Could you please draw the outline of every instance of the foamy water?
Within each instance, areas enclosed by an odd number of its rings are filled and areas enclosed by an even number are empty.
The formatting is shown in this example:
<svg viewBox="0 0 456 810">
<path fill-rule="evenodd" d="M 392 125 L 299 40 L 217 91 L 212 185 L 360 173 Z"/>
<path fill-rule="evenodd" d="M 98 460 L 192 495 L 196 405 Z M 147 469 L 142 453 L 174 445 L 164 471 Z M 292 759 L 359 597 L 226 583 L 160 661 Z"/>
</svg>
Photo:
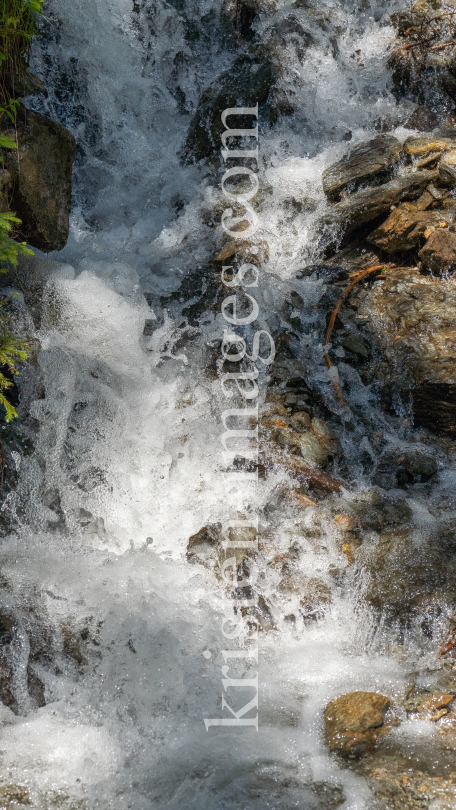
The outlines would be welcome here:
<svg viewBox="0 0 456 810">
<path fill-rule="evenodd" d="M 219 178 L 205 166 L 181 166 L 179 157 L 190 119 L 173 96 L 177 75 L 190 113 L 203 90 L 234 58 L 221 40 L 210 45 L 188 39 L 179 11 L 164 2 L 138 3 L 136 13 L 125 0 L 48 3 L 46 37 L 34 46 L 33 69 L 44 78 L 50 97 L 32 104 L 67 123 L 80 145 L 70 239 L 47 281 L 39 361 L 46 396 L 31 405 L 39 430 L 35 453 L 21 461 L 19 486 L 6 505 L 17 526 L 2 546 L 3 606 L 18 627 L 11 645 L 19 716 L 5 709 L 0 716 L 0 746 L 5 779 L 28 787 L 34 806 L 143 809 L 325 808 L 316 783 L 340 798 L 342 810 L 369 810 L 372 798 L 367 784 L 331 760 L 322 741 L 322 710 L 329 699 L 353 689 L 380 691 L 394 697 L 403 693 L 410 668 L 430 657 L 432 645 L 411 631 L 398 655 L 394 630 L 379 625 L 361 597 L 366 584 L 358 571 L 338 585 L 331 571 L 349 567 L 325 508 L 300 510 L 285 501 L 269 515 L 263 508 L 273 502 L 283 478 L 278 472 L 252 490 L 229 492 L 221 469 L 219 384 L 204 370 L 204 350 L 223 335 L 223 317 L 209 311 L 191 339 L 183 318 L 162 310 L 160 296 L 176 290 L 188 272 L 208 265 L 220 243 L 221 231 L 207 224 L 207 216 L 220 208 Z M 355 143 L 375 134 L 379 119 L 401 125 L 401 112 L 391 95 L 385 59 L 394 33 L 379 2 L 359 11 L 354 4 L 327 3 L 293 12 L 314 38 L 303 60 L 284 44 L 282 88 L 294 97 L 296 115 L 260 132 L 261 188 L 273 191 L 261 197 L 259 237 L 270 245 L 258 294 L 264 326 L 276 319 L 297 270 L 319 257 L 318 217 L 326 206 L 321 188 L 321 171 L 345 152 L 347 129 Z M 264 547 L 258 559 L 257 591 L 269 600 L 277 629 L 259 634 L 259 729 L 205 730 L 203 719 L 221 716 L 222 617 L 233 613 L 218 579 L 205 567 L 186 562 L 187 539 L 199 529 L 248 509 L 259 510 Z M 283 618 L 298 607 L 298 596 L 280 596 L 271 559 L 298 545 L 300 575 L 319 578 L 331 593 L 331 605 L 318 621 L 291 624 Z M 301 322 L 308 327 L 302 350 L 313 383 L 325 391 L 330 385 L 311 311 L 325 291 L 322 281 L 292 282 L 306 302 Z M 339 434 L 348 457 L 353 457 L 365 430 L 354 412 L 359 405 L 392 436 L 401 437 L 399 423 L 380 414 L 356 372 L 341 364 L 340 374 L 350 375 L 356 432 Z M 202 30 L 221 15 L 220 3 L 193 0 L 185 16 Z M 289 3 L 279 2 L 266 6 L 255 24 L 263 37 L 290 13 Z M 46 705 L 38 709 L 27 692 L 26 669 L 30 657 L 32 669 L 44 685 Z M 354 491 L 339 496 L 339 510 L 349 507 Z M 354 461 L 360 492 L 369 485 Z M 157 326 L 149 337 L 142 334 L 146 319 Z M 428 507 L 415 510 L 418 528 Z M 290 198 L 300 205 L 290 216 Z"/>
</svg>

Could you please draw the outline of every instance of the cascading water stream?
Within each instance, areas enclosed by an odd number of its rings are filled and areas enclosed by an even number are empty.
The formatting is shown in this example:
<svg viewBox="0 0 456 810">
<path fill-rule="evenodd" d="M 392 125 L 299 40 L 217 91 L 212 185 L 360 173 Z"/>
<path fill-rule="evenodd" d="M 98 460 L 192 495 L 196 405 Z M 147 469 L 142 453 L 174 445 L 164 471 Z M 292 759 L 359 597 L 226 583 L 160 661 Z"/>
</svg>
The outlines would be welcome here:
<svg viewBox="0 0 456 810">
<path fill-rule="evenodd" d="M 38 363 L 45 394 L 33 401 L 30 413 L 38 426 L 34 452 L 21 458 L 18 483 L 2 509 L 12 528 L 1 546 L 5 608 L 18 628 L 10 647 L 17 714 L 2 709 L 1 752 L 6 783 L 26 786 L 33 807 L 150 809 L 287 808 L 369 810 L 375 805 L 367 781 L 336 764 L 323 743 L 322 711 L 329 699 L 355 688 L 402 695 L 411 668 L 432 666 L 436 648 L 416 624 L 406 631 L 380 623 L 362 596 L 367 583 L 359 569 L 349 572 L 329 514 L 300 511 L 277 495 L 286 479 L 279 472 L 260 482 L 254 499 L 231 500 L 220 469 L 220 389 L 205 360 L 223 333 L 223 318 L 208 307 L 196 327 L 180 314 L 188 303 L 181 283 L 214 260 L 214 227 L 220 222 L 220 172 L 205 162 L 191 165 L 180 162 L 189 125 L 203 91 L 249 47 L 229 24 L 231 4 L 201 0 L 167 3 L 156 0 L 84 0 L 49 4 L 32 56 L 32 70 L 42 78 L 49 95 L 27 99 L 28 105 L 62 121 L 76 135 L 78 146 L 70 240 L 64 250 L 34 264 L 46 277 Z M 388 46 L 395 34 L 382 2 L 293 4 L 270 0 L 249 23 L 264 42 L 273 41 L 284 67 L 277 90 L 293 98 L 294 114 L 260 124 L 261 234 L 270 247 L 258 296 L 265 328 L 276 322 L 289 289 L 298 289 L 304 301 L 302 350 L 315 390 L 329 388 L 314 309 L 326 290 L 322 279 L 295 279 L 298 269 L 321 258 L 317 221 L 326 204 L 321 187 L 321 171 L 344 153 L 348 136 L 356 144 L 374 135 L 385 121 L 403 141 L 404 109 L 393 98 L 386 66 Z M 274 605 L 274 631 L 261 633 L 259 665 L 260 725 L 258 735 L 231 730 L 207 734 L 202 718 L 220 716 L 223 590 L 211 572 L 186 560 L 187 539 L 205 526 L 228 520 L 233 510 L 260 509 L 265 551 L 258 561 L 258 592 Z M 352 489 L 339 495 L 339 511 L 362 497 L 368 483 L 358 448 L 371 452 L 362 419 L 374 421 L 394 440 L 405 439 L 404 418 L 385 417 L 356 373 L 350 379 L 352 432 L 340 427 L 338 438 L 350 463 Z M 294 543 L 300 550 L 298 569 L 303 579 L 318 578 L 328 596 L 328 608 L 315 620 L 292 625 L 286 617 L 299 611 L 298 596 L 277 596 L 278 576 L 269 564 L 272 555 L 287 554 Z M 434 520 L 424 496 L 406 500 L 417 534 Z M 279 35 L 290 13 L 309 37 L 303 54 L 292 35 Z M 440 479 L 438 497 L 450 494 L 454 473 L 450 467 Z M 300 201 L 290 216 L 289 199 Z M 400 732 L 407 740 L 407 721 Z"/>
</svg>

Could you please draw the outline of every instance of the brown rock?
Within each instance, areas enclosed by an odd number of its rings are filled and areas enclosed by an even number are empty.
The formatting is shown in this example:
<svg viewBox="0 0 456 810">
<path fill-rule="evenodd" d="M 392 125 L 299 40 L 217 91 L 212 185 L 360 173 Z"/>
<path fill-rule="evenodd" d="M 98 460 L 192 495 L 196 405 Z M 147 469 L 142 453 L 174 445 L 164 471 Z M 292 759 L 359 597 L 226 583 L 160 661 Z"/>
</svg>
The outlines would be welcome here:
<svg viewBox="0 0 456 810">
<path fill-rule="evenodd" d="M 438 138 L 420 137 L 412 137 L 407 139 L 404 145 L 404 150 L 406 154 L 415 157 L 422 157 L 436 152 L 442 154 L 445 150 L 449 148 L 449 144 L 446 140 Z"/>
<path fill-rule="evenodd" d="M 334 517 L 334 521 L 338 529 L 343 532 L 348 532 L 353 530 L 355 524 L 354 523 L 353 518 L 348 515 L 344 514 L 339 514 Z"/>
<path fill-rule="evenodd" d="M 390 212 L 393 205 L 397 205 L 404 200 L 409 199 L 413 200 L 420 196 L 430 182 L 438 179 L 439 175 L 437 170 L 429 172 L 424 171 L 418 172 L 410 172 L 378 187 L 358 192 L 330 207 L 328 211 L 323 218 L 323 224 L 333 225 L 338 223 L 345 233 L 349 233 L 362 225 Z"/>
<path fill-rule="evenodd" d="M 324 494 L 340 492 L 342 487 L 342 482 L 325 472 L 315 467 L 310 466 L 307 461 L 296 456 L 290 456 L 286 458 L 277 459 L 278 464 L 283 467 L 289 472 L 306 488 L 318 494 Z"/>
<path fill-rule="evenodd" d="M 216 257 L 216 261 L 224 261 L 236 255 L 241 258 L 246 258 L 251 263 L 256 264 L 266 261 L 269 257 L 269 246 L 265 241 L 261 240 L 252 245 L 249 243 L 235 242 L 237 241 L 231 242 L 222 249 Z"/>
<path fill-rule="evenodd" d="M 430 235 L 426 243 L 419 253 L 420 258 L 425 267 L 435 272 L 440 273 L 451 269 L 456 266 L 456 234 L 446 229 L 439 228 Z"/>
<path fill-rule="evenodd" d="M 359 309 L 359 317 L 366 320 L 366 326 L 387 359 L 395 368 L 410 371 L 416 383 L 427 381 L 456 384 L 456 333 L 453 326 L 456 321 L 456 286 L 436 278 L 420 275 L 415 269 L 396 271 L 384 277 L 382 281 L 375 283 Z"/>
<path fill-rule="evenodd" d="M 308 497 L 304 495 L 293 490 L 290 496 L 292 501 L 296 503 L 299 506 L 303 508 L 313 507 L 317 507 L 317 503 Z"/>
<path fill-rule="evenodd" d="M 448 713 L 449 707 L 454 699 L 454 695 L 448 694 L 437 694 L 435 695 L 429 696 L 418 702 L 417 709 L 418 714 L 424 719 L 428 719 L 435 722 Z"/>
<path fill-rule="evenodd" d="M 391 703 L 388 698 L 378 693 L 358 691 L 350 693 L 342 696 L 329 703 L 324 711 L 325 731 L 325 738 L 330 751 L 338 753 L 345 757 L 352 758 L 358 758 L 374 750 L 378 737 L 383 735 L 389 730 L 389 726 L 385 724 L 385 715 Z"/>
<path fill-rule="evenodd" d="M 396 271 L 386 276 L 382 282 L 376 282 L 358 310 L 358 317 L 363 320 L 373 342 L 385 360 L 382 382 L 393 386 L 395 390 L 409 397 L 411 387 L 414 416 L 416 423 L 435 431 L 451 435 L 456 434 L 456 333 L 454 327 L 456 320 L 456 284 L 437 278 L 424 276 L 412 269 Z"/>
<path fill-rule="evenodd" d="M 347 541 L 342 544 L 341 550 L 347 558 L 348 562 L 351 564 L 353 564 L 355 560 L 355 555 L 358 545 Z"/>
<path fill-rule="evenodd" d="M 367 241 L 379 248 L 389 253 L 411 250 L 419 245 L 424 236 L 425 231 L 429 226 L 438 222 L 438 217 L 434 211 L 416 211 L 404 210 L 401 206 L 392 212 L 386 221 L 370 234 Z"/>
<path fill-rule="evenodd" d="M 322 180 L 324 192 L 331 201 L 339 200 L 342 192 L 349 186 L 354 190 L 362 184 L 372 182 L 380 182 L 391 179 L 395 166 L 399 161 L 402 155 L 402 148 L 400 142 L 391 135 L 381 135 L 368 142 L 362 143 L 356 146 L 341 160 L 324 171 Z"/>
<path fill-rule="evenodd" d="M 426 190 L 420 198 L 416 201 L 415 205 L 417 210 L 423 211 L 429 208 L 434 202 L 434 197 Z"/>
<path fill-rule="evenodd" d="M 293 426 L 295 430 L 303 432 L 311 427 L 311 419 L 308 413 L 304 411 L 300 411 L 293 414 L 290 421 Z"/>
<path fill-rule="evenodd" d="M 220 523 L 217 523 L 202 527 L 196 534 L 189 537 L 186 554 L 188 562 L 193 564 L 198 563 L 211 567 L 211 564 L 218 560 L 221 547 L 221 533 L 222 527 Z"/>
<path fill-rule="evenodd" d="M 5 165 L 12 177 L 12 191 L 10 207 L 22 221 L 20 236 L 31 245 L 46 252 L 63 249 L 67 241 L 69 230 L 69 216 L 71 208 L 71 187 L 72 167 L 76 152 L 75 139 L 65 127 L 41 114 L 21 108 L 18 114 L 17 122 L 18 152 L 6 151 L 4 155 Z"/>
</svg>

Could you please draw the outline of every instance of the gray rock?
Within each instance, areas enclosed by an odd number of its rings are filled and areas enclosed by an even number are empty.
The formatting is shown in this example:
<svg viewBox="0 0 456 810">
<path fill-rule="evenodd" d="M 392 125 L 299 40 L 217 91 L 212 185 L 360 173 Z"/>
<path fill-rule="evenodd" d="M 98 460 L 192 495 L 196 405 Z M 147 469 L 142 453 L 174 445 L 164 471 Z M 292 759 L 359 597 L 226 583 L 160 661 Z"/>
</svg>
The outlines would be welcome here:
<svg viewBox="0 0 456 810">
<path fill-rule="evenodd" d="M 330 207 L 322 220 L 322 224 L 330 226 L 336 224 L 340 226 L 344 233 L 349 233 L 362 225 L 390 212 L 392 206 L 397 204 L 406 199 L 413 200 L 420 196 L 430 182 L 437 180 L 439 176 L 437 171 L 408 172 L 405 176 L 399 176 L 389 182 L 378 187 L 357 192 L 346 199 Z"/>
<path fill-rule="evenodd" d="M 395 167 L 401 159 L 403 152 L 401 144 L 395 137 L 388 135 L 379 135 L 371 141 L 357 145 L 341 160 L 324 171 L 322 180 L 324 192 L 331 201 L 340 201 L 341 193 L 348 188 L 353 191 L 363 184 L 373 182 L 377 184 L 392 179 Z"/>
<path fill-rule="evenodd" d="M 330 266 L 341 267 L 348 273 L 358 272 L 379 263 L 378 255 L 369 248 L 350 245 L 329 258 L 327 264 Z"/>
<path fill-rule="evenodd" d="M 344 349 L 363 358 L 367 358 L 369 355 L 369 350 L 366 341 L 362 335 L 357 333 L 350 334 L 342 340 L 342 345 Z"/>
<path fill-rule="evenodd" d="M 456 186 L 456 166 L 442 161 L 439 166 L 439 174 L 442 181 L 447 184 L 453 187 Z"/>
<path fill-rule="evenodd" d="M 184 160 L 189 163 L 220 154 L 222 146 L 221 135 L 224 130 L 221 120 L 221 112 L 228 107 L 251 107 L 258 103 L 260 108 L 266 105 L 277 78 L 277 69 L 268 53 L 264 52 L 255 55 L 241 54 L 227 71 L 219 76 L 204 92 L 190 124 L 184 150 Z M 251 115 L 242 119 L 238 115 L 237 119 L 230 119 L 228 123 L 239 128 L 250 128 L 258 123 Z"/>
<path fill-rule="evenodd" d="M 388 448 L 381 455 L 374 478 L 374 482 L 383 488 L 388 489 L 427 481 L 436 475 L 438 467 L 435 457 L 430 450 L 417 446 Z"/>
<path fill-rule="evenodd" d="M 327 452 L 315 435 L 309 432 L 307 432 L 299 435 L 299 441 L 298 445 L 302 455 L 308 465 L 312 467 L 326 467 L 329 461 Z"/>
</svg>

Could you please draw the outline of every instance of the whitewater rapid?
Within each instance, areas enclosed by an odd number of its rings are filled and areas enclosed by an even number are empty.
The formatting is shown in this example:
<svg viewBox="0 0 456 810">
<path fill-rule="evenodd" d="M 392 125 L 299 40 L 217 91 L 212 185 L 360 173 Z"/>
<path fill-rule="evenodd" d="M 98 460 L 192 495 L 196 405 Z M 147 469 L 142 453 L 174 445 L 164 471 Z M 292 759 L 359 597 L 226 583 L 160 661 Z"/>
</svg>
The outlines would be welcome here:
<svg viewBox="0 0 456 810">
<path fill-rule="evenodd" d="M 179 313 L 183 299 L 168 312 L 160 300 L 178 290 L 186 275 L 209 266 L 219 245 L 220 173 L 205 164 L 184 166 L 180 158 L 190 119 L 205 88 L 233 63 L 233 50 L 216 31 L 225 5 L 209 0 L 175 3 L 116 0 L 48 1 L 41 36 L 34 44 L 31 69 L 42 78 L 49 95 L 29 99 L 30 105 L 64 122 L 78 141 L 70 238 L 66 249 L 47 258 L 39 255 L 34 266 L 46 277 L 38 363 L 45 395 L 31 404 L 31 415 L 39 425 L 34 453 L 20 459 L 19 483 L 5 507 L 15 526 L 2 545 L 3 608 L 19 628 L 11 644 L 19 714 L 1 710 L 0 747 L 4 782 L 27 786 L 33 807 L 237 810 L 340 807 L 344 810 L 369 810 L 373 798 L 366 783 L 331 760 L 322 739 L 322 710 L 329 699 L 358 688 L 400 696 L 408 675 L 393 630 L 380 626 L 362 599 L 363 580 L 354 575 L 339 587 L 330 572 L 348 567 L 328 515 L 273 501 L 284 480 L 278 473 L 232 501 L 220 468 L 220 386 L 205 367 L 205 358 L 224 332 L 222 315 L 208 310 L 194 334 Z M 281 90 L 294 96 L 295 115 L 260 129 L 261 238 L 270 246 L 259 294 L 266 325 L 275 320 L 297 271 L 322 255 L 316 221 L 326 205 L 321 187 L 321 171 L 344 154 L 348 130 L 353 144 L 376 134 L 383 121 L 403 138 L 404 111 L 393 98 L 386 63 L 394 32 L 382 3 L 326 2 L 322 6 L 295 4 L 293 12 L 313 38 L 303 58 L 291 41 L 283 43 Z M 227 520 L 234 510 L 257 509 L 265 548 L 258 591 L 275 602 L 277 581 L 267 561 L 298 544 L 302 576 L 318 576 L 331 591 L 332 603 L 321 620 L 292 627 L 283 617 L 295 607 L 276 602 L 275 630 L 259 634 L 259 729 L 205 731 L 204 718 L 220 716 L 222 691 L 220 622 L 227 609 L 222 588 L 213 573 L 186 560 L 187 539 L 205 526 Z M 291 4 L 266 2 L 256 21 L 258 35 L 265 39 L 290 13 Z M 328 385 L 320 344 L 310 331 L 306 362 L 316 385 Z M 324 293 L 324 283 L 315 279 L 294 283 L 305 302 L 303 323 Z M 431 660 L 433 652 L 411 629 L 407 642 L 408 665 Z M 44 686 L 44 706 L 27 694 L 26 662 Z M 353 380 L 353 401 L 373 408 L 360 381 Z M 346 491 L 340 498 L 340 511 L 356 496 Z M 357 438 L 344 437 L 347 452 Z M 176 93 L 177 85 L 185 95 L 184 107 Z M 291 216 L 289 199 L 300 202 Z"/>
</svg>

